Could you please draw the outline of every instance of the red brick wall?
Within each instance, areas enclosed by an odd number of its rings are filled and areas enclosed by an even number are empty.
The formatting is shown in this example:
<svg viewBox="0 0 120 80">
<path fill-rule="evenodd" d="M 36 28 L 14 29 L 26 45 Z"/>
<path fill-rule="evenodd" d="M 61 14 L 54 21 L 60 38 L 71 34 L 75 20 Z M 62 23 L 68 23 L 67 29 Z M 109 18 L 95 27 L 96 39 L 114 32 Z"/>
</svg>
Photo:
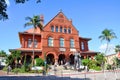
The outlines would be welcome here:
<svg viewBox="0 0 120 80">
<path fill-rule="evenodd" d="M 29 35 L 23 34 L 19 37 L 22 37 L 22 42 L 21 47 L 24 48 L 28 48 L 28 39 L 33 39 L 33 35 L 31 35 L 27 34 Z M 38 44 L 37 48 L 40 49 L 41 49 L 41 36 L 39 35 L 40 36 L 36 35 L 35 38 L 36 39 L 37 39 Z M 32 45 L 33 47 L 33 42 Z M 32 47 L 31 46 L 31 48 L 32 48 Z"/>
</svg>

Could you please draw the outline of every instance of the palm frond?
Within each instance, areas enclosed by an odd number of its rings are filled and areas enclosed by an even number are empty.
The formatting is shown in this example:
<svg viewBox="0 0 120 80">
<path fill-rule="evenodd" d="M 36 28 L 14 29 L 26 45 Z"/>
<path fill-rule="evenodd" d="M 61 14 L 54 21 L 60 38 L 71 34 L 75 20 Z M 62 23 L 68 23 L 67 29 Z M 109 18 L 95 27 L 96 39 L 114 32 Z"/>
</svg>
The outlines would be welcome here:
<svg viewBox="0 0 120 80">
<path fill-rule="evenodd" d="M 32 22 L 28 22 L 24 24 L 24 27 L 31 26 L 33 25 Z"/>
<path fill-rule="evenodd" d="M 30 20 L 31 22 L 32 18 L 30 17 L 25 17 L 25 20 Z"/>
</svg>

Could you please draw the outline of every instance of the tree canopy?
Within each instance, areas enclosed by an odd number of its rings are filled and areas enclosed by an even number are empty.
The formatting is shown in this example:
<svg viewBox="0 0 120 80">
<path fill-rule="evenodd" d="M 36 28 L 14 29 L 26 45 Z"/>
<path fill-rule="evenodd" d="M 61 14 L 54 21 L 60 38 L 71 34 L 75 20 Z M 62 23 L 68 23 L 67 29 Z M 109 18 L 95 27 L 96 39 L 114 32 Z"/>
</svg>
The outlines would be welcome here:
<svg viewBox="0 0 120 80">
<path fill-rule="evenodd" d="M 6 11 L 7 11 L 7 4 L 5 0 L 0 0 L 0 20 L 4 20 L 3 21 L 7 19 L 8 19 L 8 15 Z M 22 4 L 28 1 L 30 0 L 15 0 L 15 3 L 19 3 L 17 4 L 22 3 Z M 42 1 L 41 0 L 35 0 L 37 4 L 38 3 Z"/>
<path fill-rule="evenodd" d="M 0 57 L 6 57 L 7 56 L 6 51 L 5 53 L 2 49 L 0 52 Z"/>
<path fill-rule="evenodd" d="M 101 38 L 101 41 L 104 40 L 107 42 L 107 46 L 105 51 L 105 55 L 108 49 L 108 45 L 111 40 L 115 38 L 117 38 L 115 34 L 112 30 L 108 29 L 104 29 L 99 37 L 100 40 Z"/>
</svg>

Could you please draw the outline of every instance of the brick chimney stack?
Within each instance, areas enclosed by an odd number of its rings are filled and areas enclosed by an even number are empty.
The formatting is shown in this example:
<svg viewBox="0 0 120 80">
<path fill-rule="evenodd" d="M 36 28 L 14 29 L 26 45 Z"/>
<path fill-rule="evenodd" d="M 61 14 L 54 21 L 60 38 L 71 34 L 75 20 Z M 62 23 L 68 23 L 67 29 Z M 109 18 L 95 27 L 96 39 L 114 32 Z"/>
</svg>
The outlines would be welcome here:
<svg viewBox="0 0 120 80">
<path fill-rule="evenodd" d="M 72 19 L 70 19 L 69 20 L 72 24 Z"/>
<path fill-rule="evenodd" d="M 44 17 L 41 13 L 40 18 L 40 22 L 43 26 L 44 24 Z"/>
</svg>

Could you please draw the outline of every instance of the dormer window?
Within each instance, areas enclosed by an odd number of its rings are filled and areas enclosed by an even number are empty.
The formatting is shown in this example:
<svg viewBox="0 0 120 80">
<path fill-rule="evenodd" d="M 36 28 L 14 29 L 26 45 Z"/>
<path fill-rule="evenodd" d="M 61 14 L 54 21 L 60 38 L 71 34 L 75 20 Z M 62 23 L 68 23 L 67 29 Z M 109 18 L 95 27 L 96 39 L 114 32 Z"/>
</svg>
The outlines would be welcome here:
<svg viewBox="0 0 120 80">
<path fill-rule="evenodd" d="M 51 31 L 54 32 L 54 26 L 51 26 Z"/>
</svg>

